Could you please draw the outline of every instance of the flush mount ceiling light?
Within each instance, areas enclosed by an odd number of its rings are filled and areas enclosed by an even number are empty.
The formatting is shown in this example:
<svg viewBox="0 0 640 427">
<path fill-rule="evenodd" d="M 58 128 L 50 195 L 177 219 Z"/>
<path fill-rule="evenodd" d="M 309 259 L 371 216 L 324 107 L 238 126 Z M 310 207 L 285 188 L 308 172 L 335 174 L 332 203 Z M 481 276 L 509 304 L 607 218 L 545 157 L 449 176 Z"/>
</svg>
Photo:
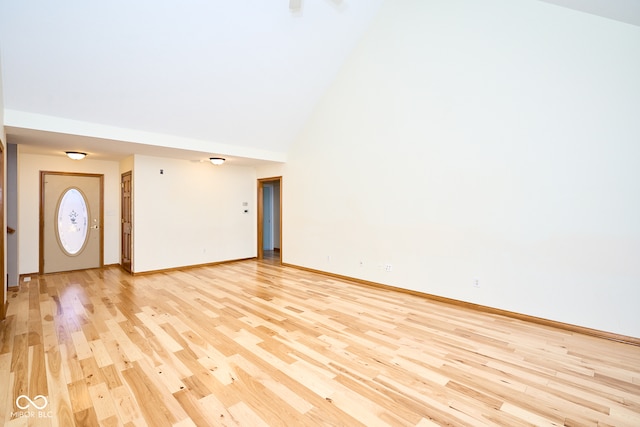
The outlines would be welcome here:
<svg viewBox="0 0 640 427">
<path fill-rule="evenodd" d="M 303 4 L 303 0 L 289 0 L 289 7 L 290 11 L 294 14 L 299 14 L 302 12 Z M 345 5 L 343 0 L 330 0 L 331 4 L 338 9 L 342 9 Z"/>
<path fill-rule="evenodd" d="M 67 151 L 66 154 L 70 159 L 76 160 L 80 160 L 85 158 L 87 154 L 82 152 L 71 151 Z"/>
<path fill-rule="evenodd" d="M 210 159 L 211 163 L 217 166 L 218 165 L 222 165 L 225 161 L 225 159 L 220 157 L 211 157 Z"/>
<path fill-rule="evenodd" d="M 289 3 L 289 8 L 291 12 L 299 12 L 302 6 L 302 0 L 290 0 Z"/>
</svg>

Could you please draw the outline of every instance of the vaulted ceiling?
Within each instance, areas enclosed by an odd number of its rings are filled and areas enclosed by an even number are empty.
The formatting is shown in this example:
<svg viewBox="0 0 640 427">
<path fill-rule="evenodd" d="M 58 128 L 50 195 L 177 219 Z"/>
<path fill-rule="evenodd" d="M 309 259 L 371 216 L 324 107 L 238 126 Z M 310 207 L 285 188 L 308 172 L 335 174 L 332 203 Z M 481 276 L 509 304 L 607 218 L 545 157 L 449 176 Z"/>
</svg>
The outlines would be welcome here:
<svg viewBox="0 0 640 427">
<path fill-rule="evenodd" d="M 182 158 L 201 158 L 211 154 L 223 154 L 246 164 L 249 159 L 285 161 L 287 151 L 332 80 L 378 12 L 383 0 L 305 0 L 300 10 L 290 11 L 288 0 L 188 0 L 179 2 L 164 0 L 116 0 L 105 2 L 32 0 L 28 1 L 0 0 L 0 41 L 6 129 L 9 142 L 23 144 L 27 150 L 59 155 L 65 149 L 80 149 L 90 152 L 95 158 L 118 159 L 133 153 L 159 153 Z M 640 25 L 640 3 L 636 0 L 543 0 L 565 6 Z"/>
<path fill-rule="evenodd" d="M 280 160 L 317 102 L 378 10 L 382 0 L 306 0 L 299 11 L 290 11 L 288 0 L 189 0 L 180 2 L 164 0 L 118 0 L 103 2 L 34 0 L 26 2 L 2 0 L 0 12 L 0 36 L 6 117 L 10 142 L 37 143 L 34 132 L 23 132 L 31 126 L 52 131 L 41 135 L 43 144 L 54 145 L 64 141 L 68 132 L 104 137 L 99 146 L 117 145 L 110 141 L 122 139 L 146 144 L 130 148 L 143 151 L 151 144 L 181 147 L 197 151 Z M 87 142 L 76 138 L 72 142 L 91 151 L 101 151 Z"/>
</svg>

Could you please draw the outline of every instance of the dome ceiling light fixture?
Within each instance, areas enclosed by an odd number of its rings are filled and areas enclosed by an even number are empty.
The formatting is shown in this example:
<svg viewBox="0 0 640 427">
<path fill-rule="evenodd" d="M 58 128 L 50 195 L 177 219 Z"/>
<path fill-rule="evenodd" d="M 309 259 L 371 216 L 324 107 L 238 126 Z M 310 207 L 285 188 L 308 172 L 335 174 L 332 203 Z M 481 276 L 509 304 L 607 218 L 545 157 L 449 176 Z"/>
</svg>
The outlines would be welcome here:
<svg viewBox="0 0 640 427">
<path fill-rule="evenodd" d="M 87 153 L 74 151 L 67 151 L 66 154 L 70 159 L 76 160 L 80 160 L 84 159 L 87 155 Z"/>
<path fill-rule="evenodd" d="M 225 161 L 226 160 L 225 158 L 217 157 L 211 157 L 210 160 L 212 164 L 217 166 L 222 165 Z"/>
<path fill-rule="evenodd" d="M 299 14 L 302 12 L 303 4 L 303 0 L 289 0 L 289 9 L 292 14 Z M 332 3 L 334 7 L 339 8 L 345 7 L 344 0 L 330 0 L 330 3 Z"/>
</svg>

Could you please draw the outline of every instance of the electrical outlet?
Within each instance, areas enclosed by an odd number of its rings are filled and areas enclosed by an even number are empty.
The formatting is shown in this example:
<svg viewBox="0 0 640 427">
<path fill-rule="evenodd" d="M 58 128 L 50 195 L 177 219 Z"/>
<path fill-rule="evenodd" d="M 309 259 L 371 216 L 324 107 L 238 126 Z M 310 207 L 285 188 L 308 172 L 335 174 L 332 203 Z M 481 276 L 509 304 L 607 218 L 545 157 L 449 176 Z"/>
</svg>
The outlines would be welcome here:
<svg viewBox="0 0 640 427">
<path fill-rule="evenodd" d="M 478 288 L 480 287 L 479 280 L 477 279 L 475 279 L 473 285 L 473 287 Z"/>
<path fill-rule="evenodd" d="M 388 272 L 391 272 L 392 270 L 392 266 L 391 264 L 387 264 L 384 266 L 384 270 Z"/>
</svg>

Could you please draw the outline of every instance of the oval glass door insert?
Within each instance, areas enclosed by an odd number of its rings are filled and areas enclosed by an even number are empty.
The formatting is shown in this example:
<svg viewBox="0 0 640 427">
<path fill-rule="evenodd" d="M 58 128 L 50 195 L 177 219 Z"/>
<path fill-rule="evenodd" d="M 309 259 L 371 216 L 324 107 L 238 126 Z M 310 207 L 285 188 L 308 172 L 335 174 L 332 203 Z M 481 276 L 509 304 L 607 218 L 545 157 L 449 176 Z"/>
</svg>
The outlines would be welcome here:
<svg viewBox="0 0 640 427">
<path fill-rule="evenodd" d="M 86 243 L 88 236 L 88 208 L 86 200 L 83 194 L 77 188 L 70 188 L 64 192 L 59 202 L 57 213 L 57 235 L 61 248 L 69 255 L 76 255 L 82 250 Z"/>
</svg>

